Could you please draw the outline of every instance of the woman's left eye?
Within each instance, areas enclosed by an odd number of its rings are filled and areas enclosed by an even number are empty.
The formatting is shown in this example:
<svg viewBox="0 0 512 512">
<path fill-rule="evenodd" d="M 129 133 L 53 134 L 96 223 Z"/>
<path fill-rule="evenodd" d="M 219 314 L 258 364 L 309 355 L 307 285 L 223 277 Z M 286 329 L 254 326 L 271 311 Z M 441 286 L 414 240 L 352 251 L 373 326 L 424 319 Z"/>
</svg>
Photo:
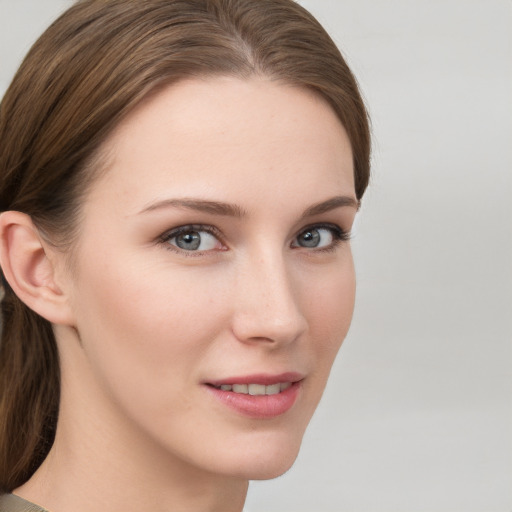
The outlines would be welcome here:
<svg viewBox="0 0 512 512">
<path fill-rule="evenodd" d="M 162 241 L 182 251 L 191 252 L 200 252 L 218 249 L 219 250 L 223 249 L 223 245 L 215 235 L 210 230 L 200 226 L 184 226 L 166 234 L 162 239 Z"/>
<path fill-rule="evenodd" d="M 292 243 L 292 247 L 299 247 L 317 249 L 326 249 L 334 247 L 339 242 L 343 240 L 348 240 L 349 236 L 337 226 L 313 226 L 302 231 L 298 234 Z"/>
</svg>

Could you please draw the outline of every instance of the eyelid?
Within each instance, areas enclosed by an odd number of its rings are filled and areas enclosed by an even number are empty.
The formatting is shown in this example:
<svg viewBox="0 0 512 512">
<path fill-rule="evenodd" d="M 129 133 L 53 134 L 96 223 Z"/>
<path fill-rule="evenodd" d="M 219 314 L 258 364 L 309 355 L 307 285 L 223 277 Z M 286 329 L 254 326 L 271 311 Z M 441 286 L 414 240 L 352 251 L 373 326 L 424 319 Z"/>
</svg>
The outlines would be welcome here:
<svg viewBox="0 0 512 512">
<path fill-rule="evenodd" d="M 333 243 L 326 247 L 314 248 L 307 248 L 300 246 L 292 246 L 292 248 L 305 249 L 309 251 L 317 251 L 315 252 L 328 251 L 333 250 L 339 243 L 344 242 L 350 241 L 352 235 L 351 231 L 347 231 L 340 226 L 336 224 L 327 222 L 322 222 L 318 223 L 314 223 L 306 226 L 299 230 L 295 236 L 294 240 L 299 236 L 306 231 L 314 229 L 327 229 L 332 231 L 334 238 Z"/>
<path fill-rule="evenodd" d="M 191 231 L 205 231 L 213 236 L 224 246 L 224 250 L 228 249 L 223 239 L 223 235 L 221 231 L 213 225 L 197 224 L 185 224 L 168 230 L 158 237 L 158 242 L 164 244 L 167 249 L 189 257 L 199 256 L 218 251 L 213 250 L 195 251 L 189 251 L 183 250 L 176 246 L 168 243 L 172 239 L 183 233 Z M 293 241 L 301 234 L 308 230 L 315 229 L 327 229 L 332 231 L 334 239 L 332 243 L 327 247 L 313 248 L 307 248 L 297 245 L 298 246 L 290 245 L 294 249 L 305 249 L 309 251 L 318 252 L 334 250 L 339 243 L 351 240 L 351 232 L 345 230 L 340 226 L 334 223 L 324 222 L 308 224 L 298 231 L 294 237 Z"/>
<path fill-rule="evenodd" d="M 176 246 L 168 243 L 172 239 L 183 233 L 191 231 L 195 231 L 199 232 L 203 231 L 208 233 L 213 236 L 225 247 L 227 247 L 223 240 L 223 236 L 220 230 L 214 226 L 201 224 L 186 224 L 184 225 L 178 226 L 167 231 L 158 237 L 158 242 L 166 245 L 166 249 L 171 250 L 180 254 L 190 257 L 202 255 L 215 251 L 211 250 L 199 251 L 189 251 L 183 250 Z"/>
</svg>

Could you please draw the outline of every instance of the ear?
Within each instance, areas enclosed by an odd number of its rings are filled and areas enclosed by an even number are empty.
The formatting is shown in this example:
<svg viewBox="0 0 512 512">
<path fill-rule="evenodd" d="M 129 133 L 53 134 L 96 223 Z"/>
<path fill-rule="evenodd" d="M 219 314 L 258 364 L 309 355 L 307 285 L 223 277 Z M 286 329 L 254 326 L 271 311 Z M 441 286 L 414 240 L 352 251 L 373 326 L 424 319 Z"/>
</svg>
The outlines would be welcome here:
<svg viewBox="0 0 512 512">
<path fill-rule="evenodd" d="M 8 211 L 0 214 L 0 264 L 5 277 L 15 294 L 31 309 L 47 320 L 54 324 L 73 325 L 73 318 L 68 298 L 59 285 L 56 278 L 57 273 L 55 267 L 58 259 L 62 260 L 63 255 L 48 247 L 33 223 L 30 216 L 16 211 Z"/>
</svg>

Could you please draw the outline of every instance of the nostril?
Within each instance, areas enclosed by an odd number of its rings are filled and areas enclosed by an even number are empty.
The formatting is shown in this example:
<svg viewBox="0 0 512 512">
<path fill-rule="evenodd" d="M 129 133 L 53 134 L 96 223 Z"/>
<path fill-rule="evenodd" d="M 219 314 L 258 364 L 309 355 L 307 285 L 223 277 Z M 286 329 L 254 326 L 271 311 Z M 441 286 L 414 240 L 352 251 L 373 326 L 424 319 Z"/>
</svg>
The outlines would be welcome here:
<svg viewBox="0 0 512 512">
<path fill-rule="evenodd" d="M 233 333 L 238 340 L 243 342 L 250 343 L 268 344 L 272 346 L 286 344 L 295 342 L 307 329 L 306 320 L 299 315 L 292 321 L 285 322 L 272 320 L 272 318 L 268 318 L 245 315 L 243 318 L 237 317 L 233 324 Z"/>
</svg>

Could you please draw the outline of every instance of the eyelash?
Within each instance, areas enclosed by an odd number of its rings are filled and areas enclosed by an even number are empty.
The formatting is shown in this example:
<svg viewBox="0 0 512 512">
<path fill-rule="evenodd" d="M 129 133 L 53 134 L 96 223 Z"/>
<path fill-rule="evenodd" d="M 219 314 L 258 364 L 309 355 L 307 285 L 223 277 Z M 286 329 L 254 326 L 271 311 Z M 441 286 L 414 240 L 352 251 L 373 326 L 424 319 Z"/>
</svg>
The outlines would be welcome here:
<svg viewBox="0 0 512 512">
<path fill-rule="evenodd" d="M 297 234 L 295 238 L 306 232 L 310 230 L 319 229 L 325 229 L 330 230 L 333 236 L 333 240 L 331 244 L 326 247 L 316 248 L 312 248 L 311 251 L 324 253 L 333 252 L 341 243 L 350 241 L 351 237 L 351 232 L 346 231 L 339 226 L 335 224 L 327 223 L 321 223 L 319 224 L 313 224 L 305 227 Z"/>
<path fill-rule="evenodd" d="M 185 233 L 192 232 L 206 232 L 218 239 L 223 245 L 222 234 L 218 229 L 211 225 L 195 224 L 191 224 L 187 225 L 181 226 L 164 233 L 160 238 L 160 242 L 165 245 L 166 249 L 188 257 L 202 256 L 209 251 L 189 251 L 181 249 L 169 243 L 169 241 Z"/>
<path fill-rule="evenodd" d="M 159 237 L 159 242 L 165 245 L 166 249 L 188 257 L 195 257 L 204 255 L 210 251 L 189 251 L 181 249 L 169 243 L 169 241 L 185 233 L 192 232 L 206 232 L 213 236 L 223 244 L 222 233 L 218 229 L 210 225 L 194 224 L 180 226 L 165 233 Z M 322 223 L 320 224 L 314 224 L 304 227 L 294 238 L 294 240 L 309 230 L 313 230 L 326 229 L 330 230 L 333 236 L 333 241 L 328 247 L 314 248 L 309 249 L 314 252 L 333 252 L 338 246 L 338 245 L 351 239 L 351 233 L 344 230 L 339 225 L 328 223 Z M 298 246 L 292 248 L 304 249 L 308 249 L 305 247 Z"/>
</svg>

